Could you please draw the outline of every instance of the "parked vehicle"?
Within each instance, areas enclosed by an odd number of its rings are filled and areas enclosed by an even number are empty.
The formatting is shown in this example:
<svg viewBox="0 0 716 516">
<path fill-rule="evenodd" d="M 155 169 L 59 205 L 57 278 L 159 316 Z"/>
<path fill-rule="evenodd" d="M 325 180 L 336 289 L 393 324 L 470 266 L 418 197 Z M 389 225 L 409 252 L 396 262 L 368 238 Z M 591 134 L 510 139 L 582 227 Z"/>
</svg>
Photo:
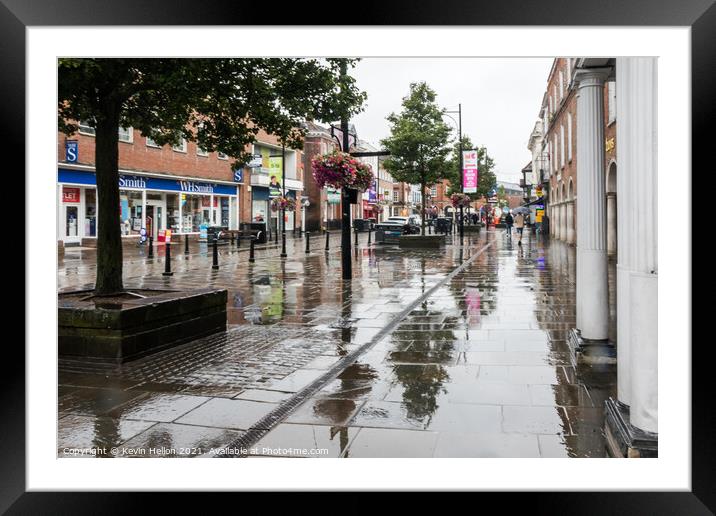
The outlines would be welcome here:
<svg viewBox="0 0 716 516">
<path fill-rule="evenodd" d="M 419 218 L 415 216 L 409 216 L 405 217 L 399 216 L 395 216 L 388 219 L 387 223 L 393 223 L 401 225 L 403 228 L 403 234 L 419 234 L 421 226 L 420 227 Z"/>
</svg>

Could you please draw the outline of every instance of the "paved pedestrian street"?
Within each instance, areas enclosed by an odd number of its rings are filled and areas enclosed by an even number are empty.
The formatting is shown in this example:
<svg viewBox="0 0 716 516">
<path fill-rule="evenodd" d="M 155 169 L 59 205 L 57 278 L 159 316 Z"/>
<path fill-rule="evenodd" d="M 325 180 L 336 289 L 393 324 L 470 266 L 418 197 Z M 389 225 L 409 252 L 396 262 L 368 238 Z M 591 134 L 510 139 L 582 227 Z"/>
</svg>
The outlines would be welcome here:
<svg viewBox="0 0 716 516">
<path fill-rule="evenodd" d="M 568 331 L 575 326 L 575 250 L 566 244 L 527 235 L 523 246 L 493 228 L 465 238 L 464 246 L 450 236 L 444 249 L 400 249 L 396 246 L 369 244 L 364 232 L 352 257 L 354 278 L 348 285 L 341 280 L 340 234 L 333 234 L 328 253 L 323 235 L 312 237 L 309 255 L 303 238 L 288 239 L 288 258 L 282 259 L 275 244 L 256 252 L 256 263 L 249 264 L 247 248 L 221 247 L 219 270 L 212 270 L 210 248 L 194 245 L 187 256 L 172 248 L 174 277 L 164 277 L 164 249 L 157 247 L 154 258 L 146 258 L 146 249 L 125 249 L 125 286 L 133 288 L 227 288 L 229 330 L 114 368 L 103 369 L 62 360 L 59 369 L 58 410 L 59 414 L 58 457 L 78 456 L 76 449 L 99 448 L 116 450 L 99 456 L 176 457 L 270 456 L 363 457 L 604 457 L 603 402 L 615 393 L 615 366 L 573 366 L 567 342 Z M 61 290 L 93 287 L 94 252 L 67 248 L 60 261 L 58 282 Z M 611 332 L 615 323 L 612 297 Z"/>
</svg>

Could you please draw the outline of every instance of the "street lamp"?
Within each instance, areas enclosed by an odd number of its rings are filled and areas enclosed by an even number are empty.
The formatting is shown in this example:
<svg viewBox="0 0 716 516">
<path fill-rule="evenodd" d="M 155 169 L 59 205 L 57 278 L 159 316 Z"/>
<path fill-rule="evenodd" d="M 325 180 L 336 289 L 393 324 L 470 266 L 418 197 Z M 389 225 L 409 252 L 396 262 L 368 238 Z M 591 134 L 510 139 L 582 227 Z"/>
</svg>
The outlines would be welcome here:
<svg viewBox="0 0 716 516">
<path fill-rule="evenodd" d="M 443 111 L 443 115 L 448 117 L 454 120 L 454 118 L 446 114 L 449 113 L 458 113 L 458 128 L 459 150 L 459 159 L 458 161 L 459 165 L 458 176 L 460 180 L 460 191 L 463 192 L 463 151 L 462 144 L 461 121 L 461 104 L 458 104 L 458 111 Z M 461 204 L 460 209 L 459 232 L 460 230 L 460 244 L 462 247 L 464 240 L 464 209 Z"/>
<path fill-rule="evenodd" d="M 310 201 L 308 197 L 304 197 L 302 192 L 301 205 L 303 211 L 302 212 L 302 229 L 301 227 L 302 234 L 305 234 L 305 219 L 306 209 L 311 205 Z"/>
</svg>

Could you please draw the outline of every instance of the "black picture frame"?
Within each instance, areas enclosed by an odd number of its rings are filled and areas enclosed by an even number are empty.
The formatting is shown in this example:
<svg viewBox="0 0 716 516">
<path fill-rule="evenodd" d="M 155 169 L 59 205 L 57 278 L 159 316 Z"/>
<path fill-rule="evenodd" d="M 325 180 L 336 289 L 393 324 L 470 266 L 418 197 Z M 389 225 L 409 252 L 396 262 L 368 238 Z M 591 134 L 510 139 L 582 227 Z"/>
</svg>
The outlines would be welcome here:
<svg viewBox="0 0 716 516">
<path fill-rule="evenodd" d="M 275 9 L 269 17 L 257 16 L 249 3 L 225 0 L 198 2 L 183 0 L 127 0 L 123 2 L 90 2 L 79 0 L 0 0 L 0 62 L 2 95 L 3 142 L 15 160 L 14 170 L 25 170 L 25 69 L 26 49 L 25 30 L 27 26 L 98 25 L 243 25 L 267 22 L 273 25 L 422 25 L 599 26 L 691 26 L 692 60 L 692 162 L 712 169 L 704 157 L 713 145 L 713 127 L 716 85 L 716 7 L 713 0 L 618 0 L 594 1 L 576 0 L 475 2 L 447 0 L 437 0 L 352 3 L 350 16 L 344 15 L 338 4 L 296 4 Z M 644 492 L 532 493 L 530 512 L 556 514 L 712 514 L 716 511 L 714 441 L 712 434 L 714 416 L 706 368 L 710 366 L 708 340 L 692 348 L 692 488 L 690 492 Z M 25 492 L 25 473 L 26 430 L 25 425 L 25 353 L 13 340 L 5 339 L 3 352 L 4 364 L 0 408 L 0 434 L 2 438 L 0 461 L 0 512 L 11 514 L 124 514 L 143 506 L 147 494 L 111 493 L 53 493 Z M 172 493 L 162 496 L 163 510 L 171 510 L 173 505 L 186 505 L 187 497 Z M 674 172 L 674 185 L 683 185 L 689 171 Z M 349 494 L 341 501 L 344 507 L 355 506 L 354 494 Z M 679 191 L 676 196 L 691 200 L 691 192 Z M 510 502 L 520 500 L 524 496 L 510 493 Z M 13 255 L 12 271 L 17 270 L 17 257 Z M 299 498 L 293 493 L 289 502 L 295 504 Z M 422 504 L 421 497 L 415 496 L 412 501 Z M 690 342 L 669 344 L 686 347 Z M 409 510 L 408 500 L 400 508 Z M 25 264 L 25 274 L 32 274 Z M 22 235 L 29 234 L 23 226 Z"/>
</svg>

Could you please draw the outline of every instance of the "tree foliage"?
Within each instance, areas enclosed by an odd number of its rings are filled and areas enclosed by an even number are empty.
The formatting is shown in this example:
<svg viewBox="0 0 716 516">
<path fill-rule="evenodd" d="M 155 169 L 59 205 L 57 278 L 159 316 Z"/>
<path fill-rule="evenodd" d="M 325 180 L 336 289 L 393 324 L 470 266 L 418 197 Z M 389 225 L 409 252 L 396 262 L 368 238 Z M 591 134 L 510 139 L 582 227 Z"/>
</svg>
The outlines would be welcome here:
<svg viewBox="0 0 716 516">
<path fill-rule="evenodd" d="M 420 185 L 423 196 L 427 187 L 431 186 L 448 174 L 448 155 L 450 151 L 450 128 L 443 120 L 444 110 L 437 105 L 435 92 L 424 82 L 411 83 L 409 95 L 403 98 L 402 110 L 399 114 L 393 113 L 386 118 L 391 126 L 391 136 L 381 141 L 382 146 L 390 152 L 390 157 L 384 160 L 384 165 L 396 181 Z M 424 206 L 422 206 L 423 232 L 425 221 Z"/>
</svg>

